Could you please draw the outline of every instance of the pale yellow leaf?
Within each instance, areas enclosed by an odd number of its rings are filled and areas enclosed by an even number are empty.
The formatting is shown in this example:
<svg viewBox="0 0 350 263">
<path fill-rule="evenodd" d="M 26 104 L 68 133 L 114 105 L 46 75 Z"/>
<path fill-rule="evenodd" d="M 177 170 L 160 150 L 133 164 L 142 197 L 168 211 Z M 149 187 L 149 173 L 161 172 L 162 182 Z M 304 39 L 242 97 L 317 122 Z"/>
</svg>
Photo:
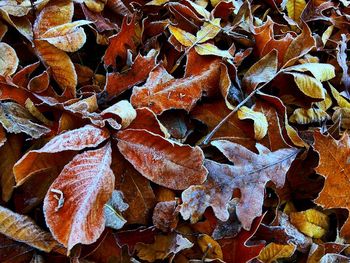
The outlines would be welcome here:
<svg viewBox="0 0 350 263">
<path fill-rule="evenodd" d="M 349 108 L 350 110 L 350 104 L 347 99 L 342 96 L 341 95 L 330 83 L 331 92 L 339 107 L 344 108 Z"/>
<path fill-rule="evenodd" d="M 85 44 L 86 40 L 86 35 L 84 31 L 80 26 L 86 25 L 92 22 L 84 20 L 74 21 L 75 22 L 68 23 L 51 28 L 43 34 L 40 39 L 48 41 L 49 43 L 62 50 L 68 52 L 74 52 L 78 50 Z"/>
<path fill-rule="evenodd" d="M 214 45 L 209 43 L 205 43 L 203 44 L 199 44 L 195 46 L 195 48 L 196 52 L 200 55 L 212 55 L 221 57 L 225 58 L 229 58 L 231 59 L 233 58 L 231 54 L 230 54 L 228 50 L 221 50 Z"/>
<path fill-rule="evenodd" d="M 312 237 L 313 238 L 320 238 L 328 231 L 329 227 L 329 220 L 328 216 L 317 210 L 313 209 L 308 209 L 308 210 L 300 212 L 292 212 L 290 215 L 290 219 L 291 223 L 303 233 L 308 236 Z"/>
<path fill-rule="evenodd" d="M 2 42 L 0 42 L 0 75 L 5 76 L 9 76 L 16 72 L 16 70 L 18 66 L 19 60 L 15 51 L 11 46 L 6 43 Z"/>
<path fill-rule="evenodd" d="M 88 8 L 90 10 L 96 13 L 101 12 L 102 12 L 107 1 L 108 0 L 85 0 L 83 1 Z"/>
<path fill-rule="evenodd" d="M 254 111 L 246 106 L 242 106 L 237 113 L 238 117 L 240 120 L 249 119 L 254 121 L 254 125 L 255 139 L 260 141 L 263 137 L 264 138 L 267 133 L 268 129 L 268 123 L 266 117 L 263 113 Z"/>
<path fill-rule="evenodd" d="M 334 25 L 330 25 L 324 32 L 322 35 L 322 39 L 321 37 L 323 45 L 327 45 L 326 44 L 332 33 L 334 28 Z"/>
<path fill-rule="evenodd" d="M 301 64 L 287 68 L 289 69 L 286 70 L 291 71 L 305 72 L 307 71 L 311 72 L 314 77 L 319 81 L 323 82 L 331 79 L 335 77 L 335 69 L 333 65 L 324 63 L 304 63 L 306 64 Z"/>
<path fill-rule="evenodd" d="M 145 4 L 148 5 L 156 6 L 160 6 L 164 5 L 164 4 L 169 2 L 169 0 L 153 0 Z"/>
</svg>

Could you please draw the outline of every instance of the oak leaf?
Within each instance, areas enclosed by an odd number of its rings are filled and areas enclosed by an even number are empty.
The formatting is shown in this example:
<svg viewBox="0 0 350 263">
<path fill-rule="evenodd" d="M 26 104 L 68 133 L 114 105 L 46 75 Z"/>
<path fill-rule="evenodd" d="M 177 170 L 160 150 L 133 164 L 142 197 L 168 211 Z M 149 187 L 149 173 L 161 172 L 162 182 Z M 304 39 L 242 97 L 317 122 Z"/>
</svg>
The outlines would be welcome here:
<svg viewBox="0 0 350 263">
<path fill-rule="evenodd" d="M 56 240 L 57 240 L 70 250 L 78 243 L 89 244 L 95 242 L 102 233 L 105 227 L 104 206 L 111 197 L 114 186 L 114 175 L 110 167 L 112 158 L 111 156 L 112 152 L 110 143 L 99 149 L 84 152 L 75 156 L 71 162 L 66 165 L 60 174 L 50 187 L 44 201 L 44 211 L 46 222 Z"/>
<path fill-rule="evenodd" d="M 271 152 L 266 148 L 260 144 L 256 144 L 259 154 L 254 153 L 238 144 L 223 140 L 212 141 L 212 145 L 219 149 L 234 165 L 224 164 L 218 163 L 210 160 L 206 160 L 205 165 L 209 172 L 207 180 L 201 185 L 191 186 L 182 193 L 183 204 L 181 206 L 180 212 L 185 219 L 191 218 L 191 222 L 196 222 L 204 212 L 207 207 L 211 206 L 217 218 L 222 221 L 226 221 L 229 217 L 228 204 L 232 197 L 233 190 L 239 188 L 241 193 L 241 197 L 236 209 L 237 216 L 241 223 L 244 229 L 249 230 L 254 219 L 261 215 L 264 196 L 265 187 L 268 181 L 274 182 L 279 189 L 284 185 L 286 173 L 299 150 L 292 148 L 286 148 Z"/>
<path fill-rule="evenodd" d="M 325 179 L 324 187 L 315 201 L 318 204 L 327 209 L 334 208 L 343 208 L 350 210 L 347 195 L 347 186 L 349 182 L 346 175 L 349 168 L 348 159 L 350 148 L 349 134 L 345 132 L 340 140 L 333 139 L 330 135 L 326 136 L 317 131 L 314 134 L 315 141 L 314 146 L 315 150 L 318 152 L 320 159 L 318 167 L 316 167 L 316 172 L 322 175 Z M 341 236 L 348 238 L 350 237 L 350 224 L 349 217 L 342 227 L 340 231 Z"/>
</svg>

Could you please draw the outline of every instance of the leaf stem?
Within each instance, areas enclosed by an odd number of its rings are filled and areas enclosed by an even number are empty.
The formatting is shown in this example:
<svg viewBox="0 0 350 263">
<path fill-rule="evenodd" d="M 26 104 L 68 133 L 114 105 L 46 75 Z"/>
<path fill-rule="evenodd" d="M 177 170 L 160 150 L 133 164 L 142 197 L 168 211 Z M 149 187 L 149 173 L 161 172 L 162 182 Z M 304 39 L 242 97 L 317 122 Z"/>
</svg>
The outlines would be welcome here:
<svg viewBox="0 0 350 263">
<path fill-rule="evenodd" d="M 205 138 L 202 143 L 202 144 L 207 145 L 213 136 L 221 127 L 229 118 L 233 116 L 233 114 L 239 110 L 244 104 L 246 104 L 249 99 L 250 99 L 259 91 L 269 83 L 270 83 L 271 80 L 275 78 L 275 77 L 270 80 L 270 81 L 266 82 L 258 88 L 257 88 L 254 90 L 244 99 L 227 115 L 217 124 L 214 128 Z M 280 72 L 280 71 L 275 74 L 276 77 Z"/>
</svg>

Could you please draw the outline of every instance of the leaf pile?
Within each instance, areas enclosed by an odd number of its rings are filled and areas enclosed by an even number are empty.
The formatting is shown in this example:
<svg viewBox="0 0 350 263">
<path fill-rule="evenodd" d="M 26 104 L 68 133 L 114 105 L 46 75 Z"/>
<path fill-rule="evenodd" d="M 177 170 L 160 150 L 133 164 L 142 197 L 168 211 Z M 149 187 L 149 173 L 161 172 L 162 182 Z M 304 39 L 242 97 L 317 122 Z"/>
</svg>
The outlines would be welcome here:
<svg viewBox="0 0 350 263">
<path fill-rule="evenodd" d="M 0 262 L 14 263 L 33 262 L 95 262 L 100 263 L 123 262 L 350 262 L 350 138 L 350 86 L 348 42 L 350 38 L 350 1 L 323 0 L 178 0 L 1 0 L 0 5 L 0 183 Z"/>
</svg>

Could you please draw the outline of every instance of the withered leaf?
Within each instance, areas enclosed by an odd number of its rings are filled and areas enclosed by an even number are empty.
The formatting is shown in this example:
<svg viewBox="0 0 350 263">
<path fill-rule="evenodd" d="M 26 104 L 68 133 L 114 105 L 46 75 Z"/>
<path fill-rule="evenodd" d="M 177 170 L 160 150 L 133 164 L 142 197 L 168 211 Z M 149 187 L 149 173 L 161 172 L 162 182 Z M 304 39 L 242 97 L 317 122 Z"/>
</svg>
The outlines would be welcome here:
<svg viewBox="0 0 350 263">
<path fill-rule="evenodd" d="M 32 219 L 27 216 L 18 214 L 4 207 L 0 206 L 0 233 L 12 239 L 25 243 L 38 249 L 44 251 L 49 252 L 55 247 L 59 245 L 52 237 L 50 233 L 46 232 L 39 227 L 35 223 Z"/>
<path fill-rule="evenodd" d="M 22 184 L 26 179 L 28 177 L 38 171 L 54 167 L 59 167 L 67 163 L 73 156 L 71 151 L 78 151 L 90 147 L 95 147 L 104 141 L 109 137 L 108 131 L 89 125 L 84 126 L 84 127 L 63 133 L 53 138 L 45 145 L 41 149 L 28 151 L 14 166 L 13 170 L 17 185 Z M 64 152 L 64 155 L 60 154 Z"/>
<path fill-rule="evenodd" d="M 191 185 L 201 183 L 206 179 L 207 171 L 203 164 L 204 158 L 202 150 L 198 147 L 192 147 L 188 145 L 182 145 L 145 130 L 140 130 L 128 129 L 117 133 L 118 147 L 120 151 L 124 156 L 143 176 L 156 183 L 169 188 L 174 189 L 181 190 L 185 189 Z"/>
<path fill-rule="evenodd" d="M 36 139 L 50 132 L 50 129 L 42 125 L 35 122 L 33 117 L 25 108 L 18 104 L 13 102 L 0 102 L 0 121 L 3 126 L 9 133 L 13 133 L 17 134 L 20 133 L 24 133 Z"/>
<path fill-rule="evenodd" d="M 266 148 L 260 144 L 256 144 L 259 154 L 252 152 L 240 145 L 232 142 L 221 140 L 211 142 L 235 165 L 221 164 L 210 160 L 206 160 L 205 165 L 209 172 L 207 181 L 202 185 L 191 186 L 182 193 L 182 197 L 183 203 L 180 212 L 185 219 L 191 218 L 191 222 L 196 222 L 204 212 L 207 207 L 211 206 L 217 218 L 225 222 L 229 217 L 228 204 L 232 196 L 233 190 L 237 188 L 240 189 L 241 197 L 236 209 L 237 217 L 241 222 L 244 229 L 249 230 L 254 219 L 261 215 L 264 196 L 265 186 L 269 180 L 274 182 L 278 188 L 284 186 L 285 176 L 298 151 L 296 148 L 286 148 L 271 152 Z"/>
<path fill-rule="evenodd" d="M 56 240 L 57 240 L 70 250 L 78 243 L 89 244 L 95 242 L 102 233 L 105 227 L 104 206 L 111 197 L 114 186 L 114 176 L 110 167 L 111 163 L 111 147 L 109 142 L 106 145 L 99 149 L 84 152 L 75 156 L 73 160 L 65 166 L 60 174 L 50 187 L 44 201 L 44 211 L 46 222 Z"/>
</svg>

